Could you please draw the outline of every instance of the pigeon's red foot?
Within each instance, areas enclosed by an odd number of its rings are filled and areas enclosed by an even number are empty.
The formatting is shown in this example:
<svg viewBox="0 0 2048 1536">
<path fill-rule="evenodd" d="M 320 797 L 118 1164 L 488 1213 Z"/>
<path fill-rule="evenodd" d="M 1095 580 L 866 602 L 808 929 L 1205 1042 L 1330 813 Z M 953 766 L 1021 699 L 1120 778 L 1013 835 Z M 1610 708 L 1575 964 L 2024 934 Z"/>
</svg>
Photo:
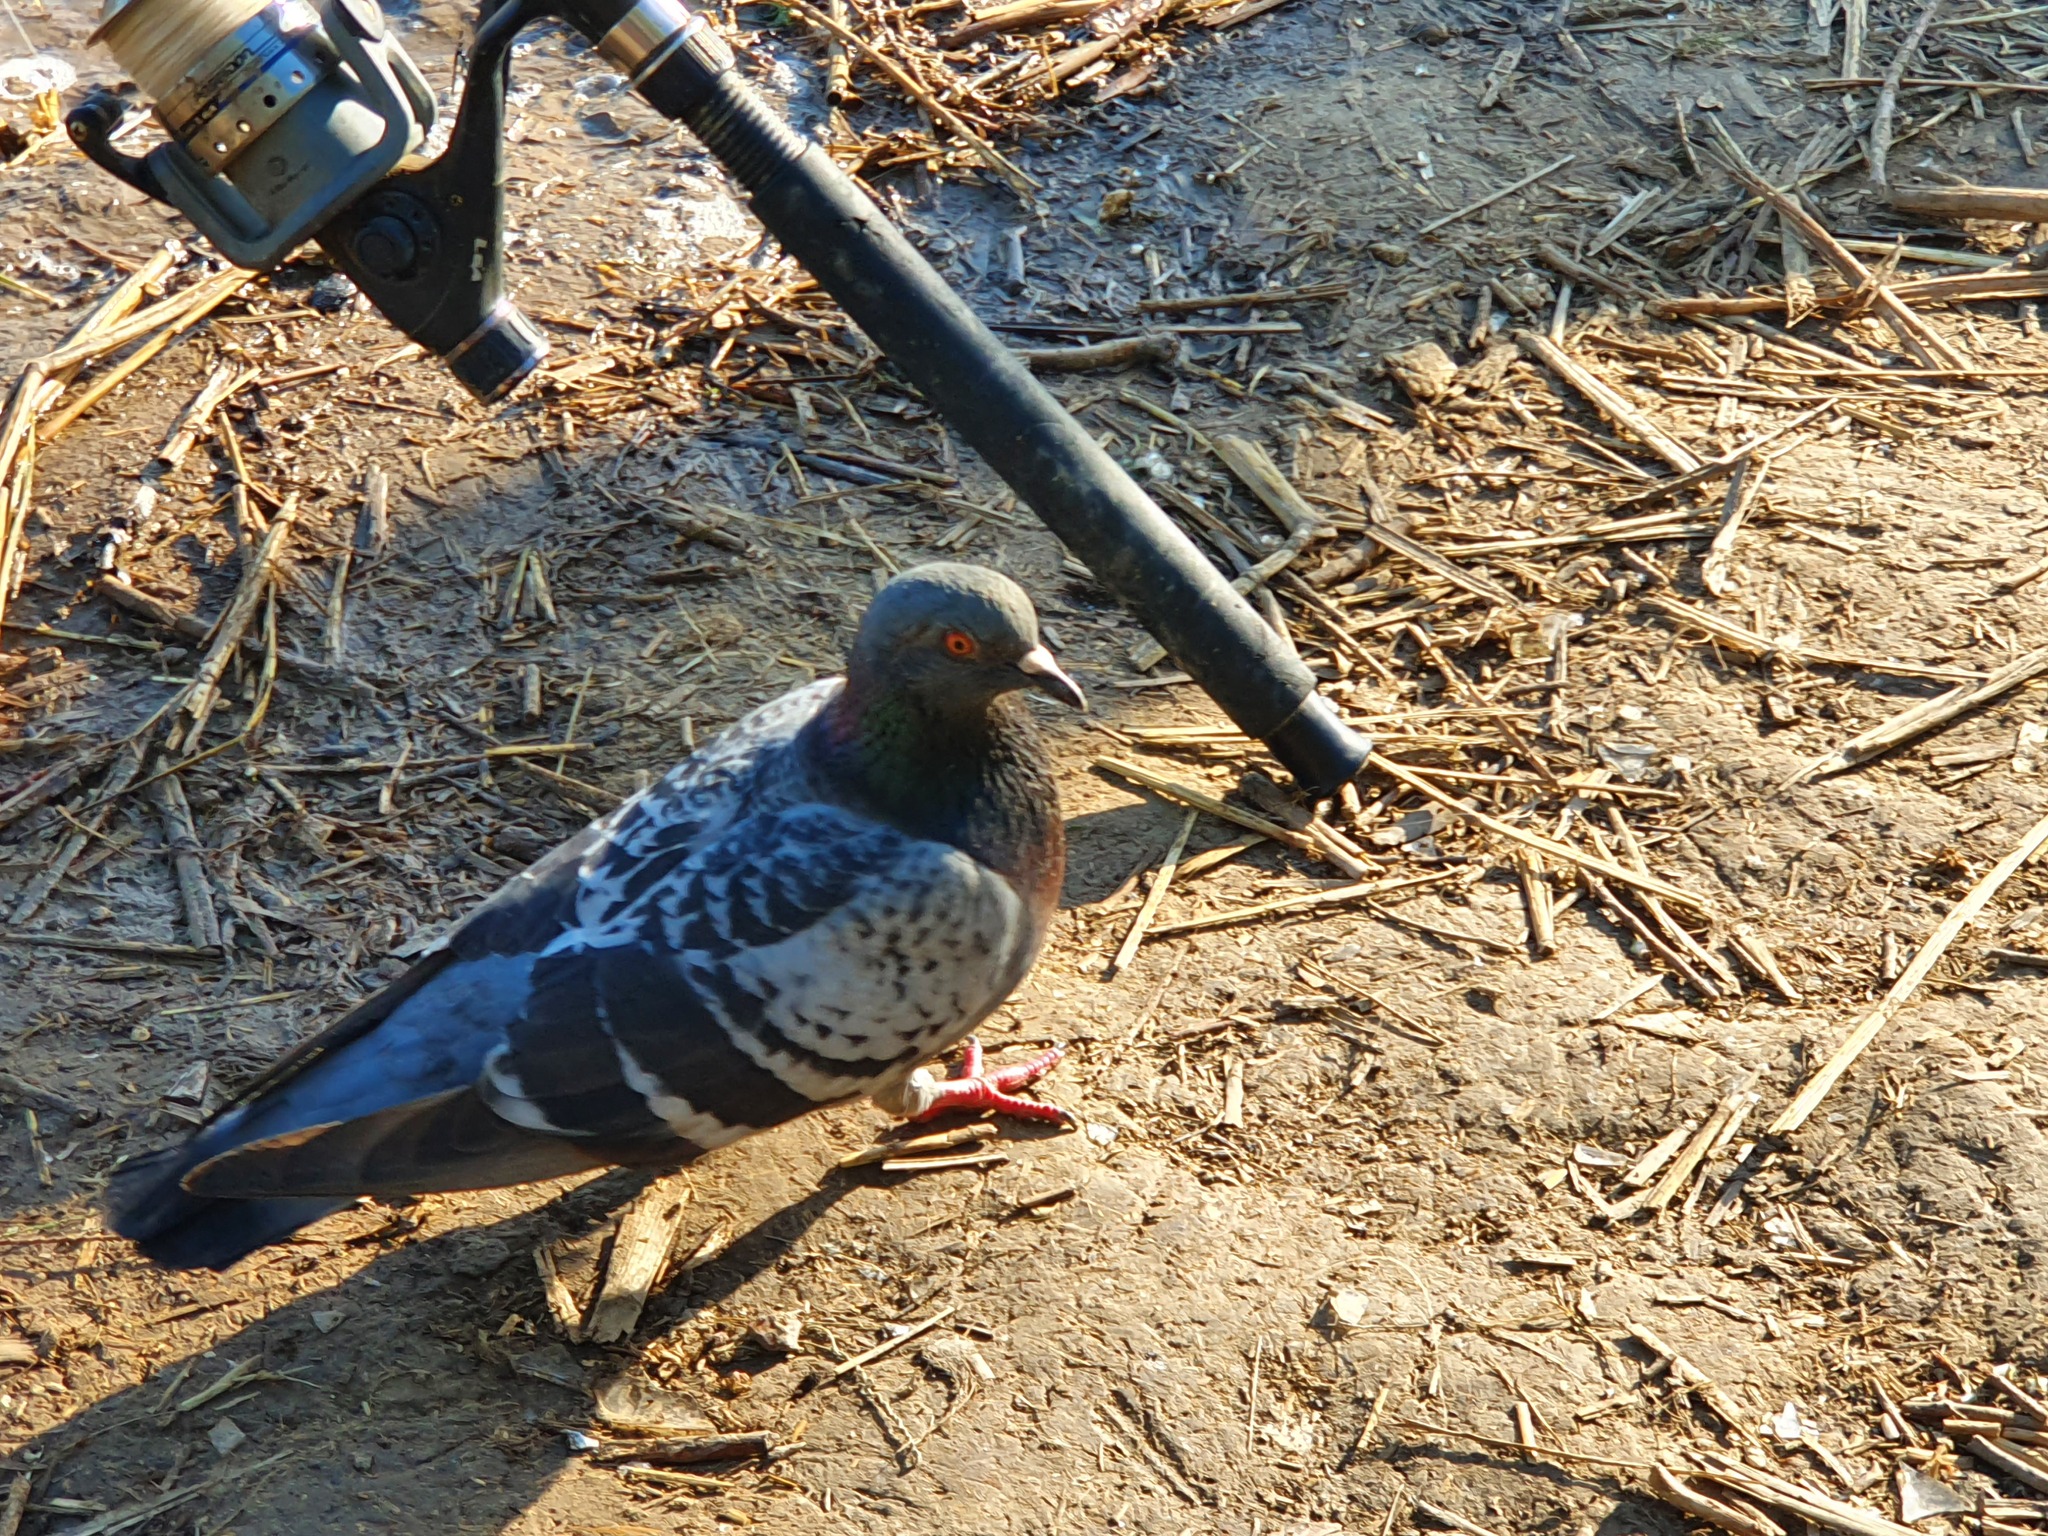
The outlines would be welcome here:
<svg viewBox="0 0 2048 1536">
<path fill-rule="evenodd" d="M 985 1071 L 982 1049 L 976 1037 L 965 1040 L 959 1069 L 953 1078 L 931 1085 L 937 1096 L 925 1110 L 909 1118 L 920 1123 L 956 1111 L 988 1111 L 1029 1119 L 1061 1123 L 1071 1118 L 1066 1110 L 1056 1105 L 1015 1096 L 1013 1091 L 1037 1081 L 1054 1068 L 1066 1054 L 1065 1046 L 1056 1046 L 1023 1063 Z"/>
</svg>

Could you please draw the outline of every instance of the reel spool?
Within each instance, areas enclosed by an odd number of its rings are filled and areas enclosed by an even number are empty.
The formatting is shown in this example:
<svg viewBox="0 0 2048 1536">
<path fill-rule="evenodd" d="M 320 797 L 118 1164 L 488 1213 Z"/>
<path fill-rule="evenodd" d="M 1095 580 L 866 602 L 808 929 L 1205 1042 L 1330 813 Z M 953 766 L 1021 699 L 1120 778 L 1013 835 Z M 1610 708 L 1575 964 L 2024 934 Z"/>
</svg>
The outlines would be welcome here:
<svg viewBox="0 0 2048 1536">
<path fill-rule="evenodd" d="M 170 139 L 141 160 L 121 153 L 108 140 L 127 104 L 100 92 L 71 116 L 71 137 L 91 159 L 130 184 L 181 209 L 230 262 L 256 270 L 274 265 L 421 145 L 436 116 L 432 91 L 387 31 L 374 0 L 115 0 L 91 39 L 105 44 L 149 101 Z"/>
</svg>

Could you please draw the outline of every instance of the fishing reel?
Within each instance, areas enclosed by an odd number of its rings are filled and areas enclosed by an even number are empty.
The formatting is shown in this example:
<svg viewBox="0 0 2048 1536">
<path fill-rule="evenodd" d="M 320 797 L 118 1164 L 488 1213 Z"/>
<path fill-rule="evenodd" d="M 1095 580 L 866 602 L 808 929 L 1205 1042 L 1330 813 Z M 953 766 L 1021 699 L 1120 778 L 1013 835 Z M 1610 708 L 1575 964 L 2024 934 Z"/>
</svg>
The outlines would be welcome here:
<svg viewBox="0 0 2048 1536">
<path fill-rule="evenodd" d="M 168 138 L 144 157 L 128 155 L 112 142 L 132 106 L 129 96 L 97 89 L 66 118 L 71 139 L 94 163 L 148 196 L 179 209 L 231 263 L 254 270 L 272 267 L 313 239 L 399 329 L 441 358 L 477 397 L 488 402 L 508 392 L 547 354 L 547 341 L 505 297 L 502 262 L 504 90 L 510 35 L 472 53 L 462 106 L 445 152 L 429 163 L 415 158 L 437 118 L 434 94 L 386 26 L 375 0 L 113 0 L 92 40 L 105 43 L 149 103 Z"/>
</svg>

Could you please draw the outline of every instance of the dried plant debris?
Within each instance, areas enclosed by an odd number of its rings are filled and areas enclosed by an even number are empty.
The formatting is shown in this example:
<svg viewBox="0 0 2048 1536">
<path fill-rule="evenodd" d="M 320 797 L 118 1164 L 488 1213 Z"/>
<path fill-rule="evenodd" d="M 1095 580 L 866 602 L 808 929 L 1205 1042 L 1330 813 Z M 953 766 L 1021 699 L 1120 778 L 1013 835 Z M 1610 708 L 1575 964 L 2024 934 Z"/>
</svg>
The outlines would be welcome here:
<svg viewBox="0 0 2048 1536">
<path fill-rule="evenodd" d="M 1530 13 L 1309 5 L 812 0 L 730 14 L 743 56 L 1308 666 L 1375 760 L 1332 800 L 1307 802 L 891 369 L 815 281 L 762 241 L 702 153 L 642 112 L 597 58 L 538 39 L 508 136 L 515 281 L 556 351 L 507 408 L 479 410 L 306 253 L 268 276 L 220 270 L 114 203 L 19 104 L 0 311 L 0 1133 L 20 1155 L 0 1162 L 0 1528 L 314 1530 L 344 1504 L 368 1523 L 635 1532 L 696 1525 L 1190 1529 L 1252 1516 L 1270 1533 L 1706 1526 L 1742 1535 L 2048 1532 L 2048 1420 L 2037 1281 L 2048 1253 L 2042 657 L 2048 551 L 2035 153 L 2048 28 L 2024 6 L 1819 3 L 1782 15 L 1604 1 Z M 837 667 L 852 617 L 886 574 L 932 557 L 988 561 L 1025 580 L 1097 713 L 1056 740 L 1072 846 L 1064 905 L 1035 976 L 984 1030 L 1005 1051 L 1072 1043 L 1062 1087 L 1082 1134 L 1049 1140 L 974 1123 L 904 1128 L 847 1105 L 670 1178 L 364 1205 L 226 1277 L 141 1270 L 90 1212 L 110 1166 L 202 1119 L 280 1050 L 419 957 L 473 904 L 760 701 Z M 393 20 L 441 66 L 456 42 L 426 5 Z"/>
</svg>

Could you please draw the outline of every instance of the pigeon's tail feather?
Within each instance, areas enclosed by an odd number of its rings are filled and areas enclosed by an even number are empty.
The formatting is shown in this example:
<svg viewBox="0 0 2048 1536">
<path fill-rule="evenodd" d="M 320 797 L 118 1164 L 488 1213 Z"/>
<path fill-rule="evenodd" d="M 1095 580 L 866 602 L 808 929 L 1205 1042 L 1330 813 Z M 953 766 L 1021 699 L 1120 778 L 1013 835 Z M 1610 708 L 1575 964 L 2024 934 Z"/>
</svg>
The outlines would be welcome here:
<svg viewBox="0 0 2048 1536">
<path fill-rule="evenodd" d="M 180 1147 L 128 1162 L 116 1175 L 107 1193 L 107 1220 L 115 1232 L 134 1241 L 148 1259 L 169 1269 L 221 1269 L 351 1203 L 348 1199 L 331 1197 L 252 1200 L 205 1199 L 186 1192 L 180 1182 L 197 1160 L 190 1147 Z"/>
<path fill-rule="evenodd" d="M 186 1196 L 269 1203 L 315 1196 L 403 1196 L 501 1187 L 588 1171 L 621 1161 L 618 1148 L 587 1148 L 571 1140 L 520 1127 L 498 1116 L 471 1086 L 408 1102 L 364 1116 L 250 1141 L 200 1162 L 182 1177 Z"/>
</svg>

